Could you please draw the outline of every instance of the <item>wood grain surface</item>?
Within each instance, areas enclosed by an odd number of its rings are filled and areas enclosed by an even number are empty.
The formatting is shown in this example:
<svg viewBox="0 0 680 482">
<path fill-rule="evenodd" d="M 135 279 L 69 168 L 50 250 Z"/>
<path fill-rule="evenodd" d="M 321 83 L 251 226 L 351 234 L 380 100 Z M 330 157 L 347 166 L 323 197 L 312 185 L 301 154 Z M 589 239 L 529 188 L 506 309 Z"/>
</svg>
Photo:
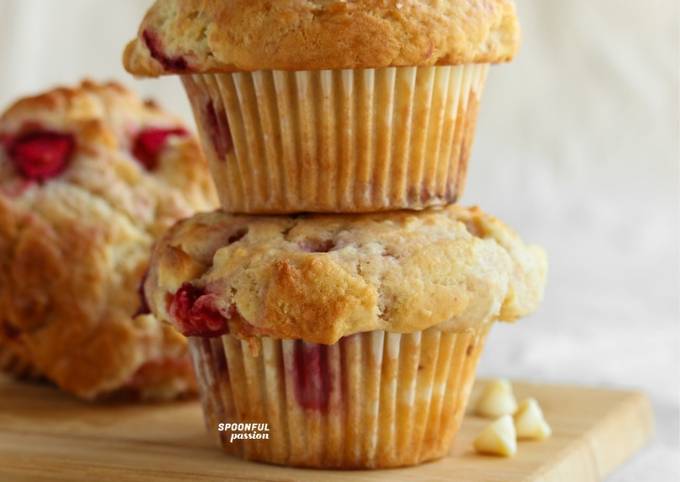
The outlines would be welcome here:
<svg viewBox="0 0 680 482">
<path fill-rule="evenodd" d="M 653 415 L 647 398 L 640 393 L 564 386 L 535 385 L 515 382 L 517 398 L 532 396 L 538 399 L 553 430 L 553 436 L 545 442 L 521 442 L 516 457 L 507 459 L 476 455 L 471 448 L 471 441 L 488 421 L 471 416 L 467 416 L 450 454 L 446 459 L 412 468 L 378 471 L 321 471 L 275 467 L 245 462 L 222 454 L 205 432 L 199 403 L 194 401 L 162 405 L 103 404 L 93 405 L 79 402 L 47 386 L 16 383 L 0 377 L 0 480 L 4 482 L 23 481 L 131 481 L 288 481 L 393 481 L 538 482 L 567 481 L 590 482 L 600 481 L 644 445 L 653 434 Z M 485 382 L 479 380 L 476 390 Z"/>
</svg>

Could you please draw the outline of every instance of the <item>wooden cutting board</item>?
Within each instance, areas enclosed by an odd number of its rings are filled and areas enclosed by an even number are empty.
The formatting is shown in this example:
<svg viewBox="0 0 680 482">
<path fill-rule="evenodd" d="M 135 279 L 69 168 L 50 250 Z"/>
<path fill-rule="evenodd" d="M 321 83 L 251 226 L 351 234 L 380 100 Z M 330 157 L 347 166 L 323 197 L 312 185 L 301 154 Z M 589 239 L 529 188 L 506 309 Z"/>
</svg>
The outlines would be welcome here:
<svg viewBox="0 0 680 482">
<path fill-rule="evenodd" d="M 205 432 L 200 408 L 198 402 L 185 402 L 166 405 L 91 405 L 76 401 L 47 386 L 20 384 L 0 378 L 0 480 L 4 482 L 56 480 L 61 481 L 164 481 L 190 480 L 201 481 L 325 481 L 461 481 L 472 482 L 567 481 L 590 482 L 600 481 L 644 445 L 653 434 L 653 417 L 649 402 L 640 393 L 564 386 L 535 385 L 518 382 L 514 384 L 518 398 L 532 396 L 538 399 L 553 430 L 553 436 L 548 441 L 520 443 L 517 455 L 512 459 L 478 456 L 471 449 L 471 441 L 488 421 L 471 416 L 467 417 L 449 457 L 440 461 L 413 468 L 378 471 L 334 472 L 284 468 L 250 463 L 228 457 L 215 447 Z"/>
</svg>

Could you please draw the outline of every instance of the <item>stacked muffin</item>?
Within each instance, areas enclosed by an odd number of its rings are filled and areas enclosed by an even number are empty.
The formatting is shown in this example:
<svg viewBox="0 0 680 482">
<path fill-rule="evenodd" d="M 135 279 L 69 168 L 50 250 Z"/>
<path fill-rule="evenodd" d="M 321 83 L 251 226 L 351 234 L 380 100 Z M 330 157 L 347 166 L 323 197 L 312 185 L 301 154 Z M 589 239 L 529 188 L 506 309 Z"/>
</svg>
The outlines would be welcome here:
<svg viewBox="0 0 680 482">
<path fill-rule="evenodd" d="M 248 459 L 295 466 L 353 468 L 393 467 L 416 464 L 445 455 L 461 422 L 483 343 L 493 321 L 513 321 L 535 310 L 541 298 L 547 267 L 542 249 L 524 244 L 507 226 L 478 209 L 454 206 L 464 186 L 479 99 L 489 64 L 510 60 L 517 48 L 518 30 L 514 7 L 510 0 L 372 1 L 157 0 L 125 54 L 126 69 L 137 75 L 181 74 L 192 106 L 223 210 L 199 215 L 176 224 L 156 246 L 145 288 L 151 310 L 189 337 L 208 427 L 225 450 Z M 230 434 L 218 431 L 218 423 L 268 423 L 269 440 L 231 440 Z"/>
</svg>

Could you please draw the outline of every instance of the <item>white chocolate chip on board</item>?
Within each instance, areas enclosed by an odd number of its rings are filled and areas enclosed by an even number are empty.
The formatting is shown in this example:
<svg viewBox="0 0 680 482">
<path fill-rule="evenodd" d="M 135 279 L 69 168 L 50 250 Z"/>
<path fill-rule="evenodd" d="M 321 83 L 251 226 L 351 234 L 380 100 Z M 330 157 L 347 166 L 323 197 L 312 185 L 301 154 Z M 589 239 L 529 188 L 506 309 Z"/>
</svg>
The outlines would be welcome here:
<svg viewBox="0 0 680 482">
<path fill-rule="evenodd" d="M 487 426 L 477 437 L 474 441 L 474 448 L 478 453 L 506 457 L 511 457 L 516 453 L 517 449 L 516 433 L 512 417 L 509 415 L 504 415 L 499 418 Z"/>
<path fill-rule="evenodd" d="M 504 415 L 513 415 L 517 409 L 517 403 L 513 391 L 511 383 L 507 380 L 503 379 L 499 379 L 488 382 L 485 386 L 481 395 L 477 401 L 475 407 L 475 413 L 483 417 L 495 419 Z"/>
<path fill-rule="evenodd" d="M 523 400 L 514 416 L 515 427 L 518 439 L 542 440 L 548 438 L 551 434 L 551 429 L 545 419 L 539 404 L 534 398 Z"/>
</svg>

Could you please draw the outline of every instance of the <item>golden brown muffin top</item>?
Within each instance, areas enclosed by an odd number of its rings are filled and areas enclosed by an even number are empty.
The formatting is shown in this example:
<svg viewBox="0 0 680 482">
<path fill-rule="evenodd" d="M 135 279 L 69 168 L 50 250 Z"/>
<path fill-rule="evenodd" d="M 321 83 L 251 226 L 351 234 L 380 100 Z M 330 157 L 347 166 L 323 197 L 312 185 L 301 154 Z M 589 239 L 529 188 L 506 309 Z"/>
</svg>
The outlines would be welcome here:
<svg viewBox="0 0 680 482">
<path fill-rule="evenodd" d="M 14 344 L 8 345 L 0 336 L 0 372 L 9 374 L 18 379 L 41 379 L 39 371 L 32 364 L 28 355 L 23 351 L 23 347 Z"/>
<path fill-rule="evenodd" d="M 518 50 L 519 28 L 513 0 L 157 0 L 147 13 L 139 29 L 138 37 L 127 46 L 124 57 L 125 68 L 131 73 L 142 76 L 155 76 L 174 73 L 195 73 L 267 70 L 305 70 L 378 68 L 392 66 L 423 66 L 474 63 L 496 63 L 510 61 Z"/>
<path fill-rule="evenodd" d="M 458 331 L 499 320 L 513 321 L 535 310 L 542 296 L 546 272 L 546 256 L 540 248 L 526 245 L 506 225 L 476 208 L 450 207 L 419 212 L 398 212 L 363 215 L 313 215 L 293 217 L 264 217 L 231 215 L 220 212 L 199 214 L 174 226 L 155 248 L 146 288 L 147 299 L 157 318 L 171 322 L 187 336 L 218 336 L 228 331 L 242 337 L 261 335 L 331 344 L 346 335 L 373 330 L 409 333 L 435 326 Z"/>
<path fill-rule="evenodd" d="M 73 88 L 57 88 L 37 96 L 19 100 L 0 117 L 0 335 L 4 343 L 18 345 L 36 368 L 64 389 L 88 399 L 134 384 L 140 393 L 163 397 L 192 383 L 180 359 L 186 356 L 186 339 L 148 313 L 138 293 L 154 240 L 178 219 L 217 206 L 214 189 L 197 141 L 178 120 L 151 102 L 145 102 L 118 84 L 85 82 Z M 152 386 L 140 382 L 138 370 L 143 374 L 153 372 Z M 149 367 L 168 367 L 164 376 Z"/>
</svg>

